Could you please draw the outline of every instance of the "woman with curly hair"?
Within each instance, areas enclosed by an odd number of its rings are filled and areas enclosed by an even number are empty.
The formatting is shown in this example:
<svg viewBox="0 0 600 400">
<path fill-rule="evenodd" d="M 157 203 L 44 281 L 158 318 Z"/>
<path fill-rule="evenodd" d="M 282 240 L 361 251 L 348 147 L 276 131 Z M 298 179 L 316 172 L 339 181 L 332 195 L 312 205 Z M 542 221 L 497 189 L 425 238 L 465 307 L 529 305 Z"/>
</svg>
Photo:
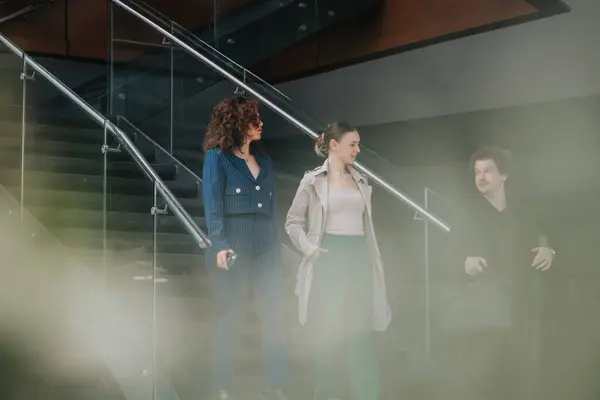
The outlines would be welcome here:
<svg viewBox="0 0 600 400">
<path fill-rule="evenodd" d="M 220 400 L 230 399 L 228 392 L 234 372 L 237 335 L 241 329 L 242 312 L 248 297 L 248 283 L 252 282 L 262 326 L 264 367 L 266 385 L 262 392 L 264 397 L 281 400 L 286 399 L 281 390 L 286 368 L 284 325 L 283 321 L 284 285 L 280 257 L 280 246 L 276 221 L 276 198 L 273 166 L 270 157 L 263 152 L 259 143 L 264 125 L 260 119 L 258 102 L 243 95 L 237 95 L 224 100 L 214 107 L 205 140 L 205 155 L 203 171 L 203 193 L 206 221 L 213 248 L 206 253 L 206 266 L 215 274 L 219 307 L 217 328 L 216 359 L 214 383 L 216 396 Z M 233 264 L 231 257 L 232 253 L 237 256 Z"/>
</svg>

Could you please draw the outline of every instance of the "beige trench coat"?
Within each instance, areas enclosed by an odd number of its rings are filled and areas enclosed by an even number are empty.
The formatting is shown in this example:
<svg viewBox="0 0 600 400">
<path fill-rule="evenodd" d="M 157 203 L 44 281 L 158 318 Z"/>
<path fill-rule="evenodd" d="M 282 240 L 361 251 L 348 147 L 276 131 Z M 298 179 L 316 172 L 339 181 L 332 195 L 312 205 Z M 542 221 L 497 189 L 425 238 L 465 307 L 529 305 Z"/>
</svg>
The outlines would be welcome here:
<svg viewBox="0 0 600 400">
<path fill-rule="evenodd" d="M 309 298 L 312 282 L 314 265 L 309 260 L 311 256 L 319 247 L 324 233 L 328 202 L 328 182 L 327 175 L 328 163 L 326 160 L 322 166 L 306 173 L 300 184 L 286 218 L 285 228 L 294 245 L 303 255 L 303 260 L 299 268 L 295 293 L 298 297 L 299 321 L 303 326 L 306 322 L 307 318 Z M 359 173 L 355 168 L 348 167 L 366 203 L 366 211 L 364 217 L 365 232 L 373 263 L 374 300 L 373 329 L 379 331 L 386 330 L 391 320 L 391 313 L 387 300 L 384 272 L 383 266 L 373 226 L 371 207 L 371 197 L 372 187 L 368 185 L 366 178 Z"/>
</svg>

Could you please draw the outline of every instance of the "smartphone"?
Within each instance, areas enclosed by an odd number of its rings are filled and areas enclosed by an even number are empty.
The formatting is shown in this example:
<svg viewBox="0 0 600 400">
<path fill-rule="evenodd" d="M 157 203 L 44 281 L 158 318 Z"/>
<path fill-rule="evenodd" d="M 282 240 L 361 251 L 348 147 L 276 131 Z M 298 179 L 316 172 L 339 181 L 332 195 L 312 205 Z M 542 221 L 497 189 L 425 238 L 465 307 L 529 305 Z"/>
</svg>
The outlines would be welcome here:
<svg viewBox="0 0 600 400">
<path fill-rule="evenodd" d="M 232 267 L 235 262 L 237 258 L 237 254 L 233 252 L 229 252 L 231 253 L 227 253 L 226 260 L 226 261 L 228 268 Z"/>
</svg>

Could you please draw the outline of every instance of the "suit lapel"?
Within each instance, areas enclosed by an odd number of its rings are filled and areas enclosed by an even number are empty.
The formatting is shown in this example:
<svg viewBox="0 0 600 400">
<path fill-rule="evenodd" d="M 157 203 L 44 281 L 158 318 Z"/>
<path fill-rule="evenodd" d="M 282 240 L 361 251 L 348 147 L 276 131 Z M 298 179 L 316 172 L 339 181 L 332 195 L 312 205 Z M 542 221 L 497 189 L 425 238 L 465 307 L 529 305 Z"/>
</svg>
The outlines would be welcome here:
<svg viewBox="0 0 600 400">
<path fill-rule="evenodd" d="M 328 164 L 327 159 L 323 165 L 315 170 L 315 175 L 313 181 L 313 185 L 316 194 L 326 214 L 328 206 L 328 177 L 327 179 Z"/>
<path fill-rule="evenodd" d="M 270 166 L 268 161 L 268 157 L 262 154 L 256 154 L 255 156 L 258 163 L 260 167 L 260 171 L 255 181 L 257 182 L 257 183 L 262 181 L 267 177 L 269 172 L 268 169 Z M 252 179 L 254 180 L 253 176 Z"/>
<path fill-rule="evenodd" d="M 328 181 L 326 173 L 322 173 L 315 177 L 314 185 L 315 191 L 325 213 L 327 213 L 328 205 Z"/>
<path fill-rule="evenodd" d="M 227 155 L 231 162 L 234 167 L 235 168 L 246 177 L 253 182 L 256 182 L 246 163 L 246 161 L 241 158 L 237 156 L 232 152 L 228 153 L 227 154 Z M 262 172 L 262 166 L 261 168 L 261 174 Z M 259 176 L 260 178 L 260 173 Z"/>
</svg>

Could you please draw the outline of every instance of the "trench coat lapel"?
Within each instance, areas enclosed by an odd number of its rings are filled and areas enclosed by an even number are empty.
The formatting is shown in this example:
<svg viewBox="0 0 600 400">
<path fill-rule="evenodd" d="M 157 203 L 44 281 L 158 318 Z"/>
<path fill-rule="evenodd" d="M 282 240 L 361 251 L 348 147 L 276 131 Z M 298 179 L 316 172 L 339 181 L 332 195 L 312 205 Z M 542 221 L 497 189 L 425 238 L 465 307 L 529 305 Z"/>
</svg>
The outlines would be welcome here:
<svg viewBox="0 0 600 400">
<path fill-rule="evenodd" d="M 371 207 L 371 192 L 372 188 L 367 184 L 366 180 L 354 167 L 350 166 L 349 170 L 354 179 L 365 202 L 368 214 L 370 218 L 372 217 L 371 212 L 372 212 Z"/>
<path fill-rule="evenodd" d="M 323 165 L 315 170 L 315 174 L 313 182 L 313 186 L 316 194 L 321 204 L 326 215 L 328 207 L 328 180 L 327 176 L 328 164 L 326 160 Z"/>
</svg>

